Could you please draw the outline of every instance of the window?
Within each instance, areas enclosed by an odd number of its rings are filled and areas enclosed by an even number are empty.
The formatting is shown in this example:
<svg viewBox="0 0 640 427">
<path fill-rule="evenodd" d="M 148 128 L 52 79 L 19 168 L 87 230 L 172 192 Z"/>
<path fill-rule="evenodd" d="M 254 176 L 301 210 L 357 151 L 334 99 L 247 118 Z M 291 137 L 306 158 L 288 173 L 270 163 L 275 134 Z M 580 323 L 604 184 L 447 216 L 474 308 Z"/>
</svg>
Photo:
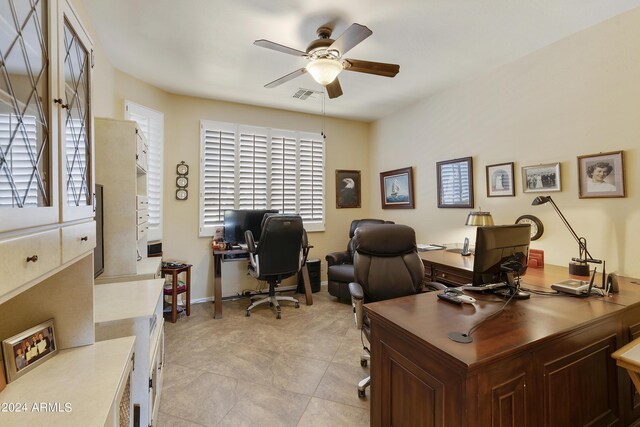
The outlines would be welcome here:
<svg viewBox="0 0 640 427">
<path fill-rule="evenodd" d="M 303 219 L 306 231 L 320 231 L 324 229 L 324 141 L 321 134 L 286 130 L 280 130 L 221 122 L 201 121 L 200 216 L 200 236 L 212 236 L 216 226 L 223 225 L 225 209 L 276 209 L 283 213 L 299 214 Z"/>
<path fill-rule="evenodd" d="M 164 130 L 164 114 L 129 101 L 125 101 L 125 119 L 129 120 L 133 120 L 137 122 L 148 141 L 149 146 L 148 167 L 147 175 L 148 181 L 148 222 L 149 226 L 148 235 L 148 241 L 162 240 L 162 215 L 163 173 L 163 152 Z"/>
</svg>

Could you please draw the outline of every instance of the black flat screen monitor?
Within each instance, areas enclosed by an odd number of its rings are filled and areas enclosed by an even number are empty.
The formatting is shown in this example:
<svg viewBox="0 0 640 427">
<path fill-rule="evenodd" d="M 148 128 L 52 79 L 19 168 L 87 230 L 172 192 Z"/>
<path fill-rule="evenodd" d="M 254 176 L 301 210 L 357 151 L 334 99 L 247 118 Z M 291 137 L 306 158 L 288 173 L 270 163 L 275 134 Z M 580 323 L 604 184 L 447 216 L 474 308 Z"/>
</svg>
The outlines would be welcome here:
<svg viewBox="0 0 640 427">
<path fill-rule="evenodd" d="M 273 210 L 261 209 L 259 210 L 225 210 L 224 215 L 224 240 L 229 243 L 234 244 L 242 244 L 246 243 L 245 238 L 245 231 L 251 230 L 256 242 L 260 239 L 262 221 L 265 214 L 270 213 L 278 213 L 278 210 Z"/>
<path fill-rule="evenodd" d="M 530 224 L 515 224 L 513 225 L 489 226 L 477 228 L 473 273 L 473 286 L 480 286 L 491 283 L 506 282 L 510 273 L 520 276 L 526 271 L 530 241 Z"/>
</svg>

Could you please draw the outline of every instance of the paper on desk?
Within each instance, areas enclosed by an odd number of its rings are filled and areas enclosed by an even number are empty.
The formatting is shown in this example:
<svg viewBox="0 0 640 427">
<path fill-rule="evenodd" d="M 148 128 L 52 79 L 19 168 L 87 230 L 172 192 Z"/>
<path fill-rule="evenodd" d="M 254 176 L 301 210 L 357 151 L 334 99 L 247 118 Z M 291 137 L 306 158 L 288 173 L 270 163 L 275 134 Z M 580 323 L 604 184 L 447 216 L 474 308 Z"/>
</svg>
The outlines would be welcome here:
<svg viewBox="0 0 640 427">
<path fill-rule="evenodd" d="M 433 244 L 417 244 L 417 249 L 420 251 L 425 251 L 438 250 L 445 249 L 445 247 L 441 245 Z"/>
</svg>

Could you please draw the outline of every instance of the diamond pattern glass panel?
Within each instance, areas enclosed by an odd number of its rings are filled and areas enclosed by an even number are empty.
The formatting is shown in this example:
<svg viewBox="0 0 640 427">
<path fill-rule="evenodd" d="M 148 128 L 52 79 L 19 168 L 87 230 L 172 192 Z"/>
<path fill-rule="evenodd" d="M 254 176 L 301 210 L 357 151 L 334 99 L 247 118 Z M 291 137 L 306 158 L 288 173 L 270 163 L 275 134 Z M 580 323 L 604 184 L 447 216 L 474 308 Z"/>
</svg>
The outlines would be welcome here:
<svg viewBox="0 0 640 427">
<path fill-rule="evenodd" d="M 50 189 L 50 134 L 48 70 L 49 69 L 47 5 L 46 0 L 0 0 L 0 208 L 51 206 Z"/>
<path fill-rule="evenodd" d="M 89 190 L 90 186 L 88 179 L 90 175 L 90 137 L 88 128 L 89 118 L 89 53 L 69 23 L 65 20 L 64 42 L 65 48 L 65 106 L 66 110 L 65 123 L 65 150 L 67 178 L 66 186 L 67 206 L 85 206 L 90 205 L 92 196 Z"/>
</svg>

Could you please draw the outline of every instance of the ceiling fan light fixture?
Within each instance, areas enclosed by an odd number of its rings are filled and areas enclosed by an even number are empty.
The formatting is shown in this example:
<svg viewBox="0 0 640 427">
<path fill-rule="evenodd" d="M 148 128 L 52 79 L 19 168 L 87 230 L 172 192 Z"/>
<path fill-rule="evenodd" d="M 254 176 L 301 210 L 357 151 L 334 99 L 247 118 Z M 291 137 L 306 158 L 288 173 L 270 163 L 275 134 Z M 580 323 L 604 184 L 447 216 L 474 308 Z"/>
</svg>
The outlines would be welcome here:
<svg viewBox="0 0 640 427">
<path fill-rule="evenodd" d="M 337 60 L 333 59 L 320 58 L 310 61 L 305 68 L 310 73 L 314 80 L 323 86 L 325 86 L 333 82 L 343 69 L 342 63 Z"/>
</svg>

